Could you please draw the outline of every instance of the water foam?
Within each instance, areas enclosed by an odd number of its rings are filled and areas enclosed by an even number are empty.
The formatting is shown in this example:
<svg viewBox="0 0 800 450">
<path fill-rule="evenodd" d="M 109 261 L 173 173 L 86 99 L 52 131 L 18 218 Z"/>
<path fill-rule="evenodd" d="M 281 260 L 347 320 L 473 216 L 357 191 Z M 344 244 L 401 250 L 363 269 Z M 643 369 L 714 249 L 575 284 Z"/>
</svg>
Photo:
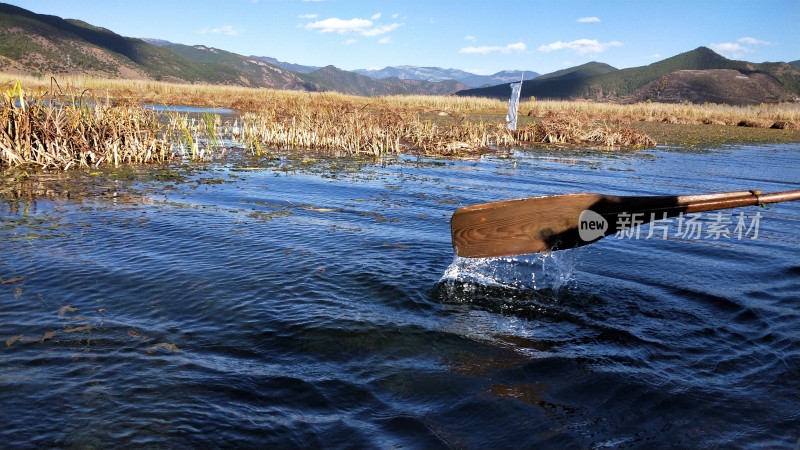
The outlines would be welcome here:
<svg viewBox="0 0 800 450">
<path fill-rule="evenodd" d="M 562 288 L 571 286 L 574 282 L 574 270 L 577 263 L 578 250 L 566 250 L 562 251 L 542 253 L 511 257 L 483 258 L 466 258 L 456 256 L 441 278 L 439 283 L 473 283 L 490 287 L 507 288 L 521 290 L 551 290 L 556 291 Z"/>
</svg>

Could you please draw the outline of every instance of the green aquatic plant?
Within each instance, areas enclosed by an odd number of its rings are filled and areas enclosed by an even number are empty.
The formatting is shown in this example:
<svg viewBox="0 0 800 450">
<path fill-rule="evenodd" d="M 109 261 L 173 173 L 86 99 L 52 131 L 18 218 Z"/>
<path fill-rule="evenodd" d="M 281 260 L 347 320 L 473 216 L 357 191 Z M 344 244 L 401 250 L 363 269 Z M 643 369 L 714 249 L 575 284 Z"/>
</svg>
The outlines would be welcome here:
<svg viewBox="0 0 800 450">
<path fill-rule="evenodd" d="M 211 151 L 221 146 L 219 140 L 217 129 L 218 125 L 221 125 L 220 120 L 218 115 L 214 115 L 206 111 L 203 115 L 204 133 L 205 131 L 207 146 Z"/>
</svg>

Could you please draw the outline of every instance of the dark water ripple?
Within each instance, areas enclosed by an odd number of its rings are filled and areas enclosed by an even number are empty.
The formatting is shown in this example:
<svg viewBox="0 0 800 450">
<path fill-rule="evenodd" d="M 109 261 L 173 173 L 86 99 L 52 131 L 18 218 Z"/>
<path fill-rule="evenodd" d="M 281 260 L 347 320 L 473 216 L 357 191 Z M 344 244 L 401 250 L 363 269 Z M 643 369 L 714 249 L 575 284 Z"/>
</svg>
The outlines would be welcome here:
<svg viewBox="0 0 800 450">
<path fill-rule="evenodd" d="M 212 167 L 174 186 L 145 182 L 141 200 L 113 203 L 105 200 L 13 202 L 0 203 L 0 280 L 13 280 L 0 285 L 0 406 L 4 421 L 0 434 L 1 448 L 732 448 L 791 448 L 800 437 L 800 268 L 798 264 L 800 205 L 796 202 L 745 210 L 762 214 L 759 239 L 607 239 L 588 247 L 552 255 L 478 261 L 452 260 L 448 220 L 458 206 L 515 197 L 584 191 L 642 195 L 698 193 L 759 188 L 766 192 L 800 188 L 798 147 L 776 146 L 720 149 L 699 153 L 665 151 L 611 155 L 591 152 L 514 154 L 513 158 L 458 162 L 415 161 L 316 168 L 291 172 Z"/>
</svg>

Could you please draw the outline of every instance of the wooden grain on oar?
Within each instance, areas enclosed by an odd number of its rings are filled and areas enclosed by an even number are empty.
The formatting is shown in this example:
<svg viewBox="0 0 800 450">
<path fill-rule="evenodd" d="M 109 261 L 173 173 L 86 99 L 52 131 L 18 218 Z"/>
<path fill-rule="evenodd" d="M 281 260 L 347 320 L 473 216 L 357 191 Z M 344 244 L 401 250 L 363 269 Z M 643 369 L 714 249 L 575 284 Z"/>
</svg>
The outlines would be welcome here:
<svg viewBox="0 0 800 450">
<path fill-rule="evenodd" d="M 637 225 L 676 216 L 682 213 L 691 213 L 796 200 L 800 199 L 800 190 L 768 194 L 755 190 L 721 193 L 679 196 L 616 196 L 588 193 L 523 198 L 473 205 L 458 209 L 453 215 L 451 221 L 452 244 L 458 256 L 474 258 L 508 256 L 571 248 L 589 244 L 618 231 L 622 217 L 635 217 Z M 579 231 L 581 213 L 591 211 L 606 220 L 605 227 L 600 235 L 593 239 L 583 240 Z"/>
</svg>

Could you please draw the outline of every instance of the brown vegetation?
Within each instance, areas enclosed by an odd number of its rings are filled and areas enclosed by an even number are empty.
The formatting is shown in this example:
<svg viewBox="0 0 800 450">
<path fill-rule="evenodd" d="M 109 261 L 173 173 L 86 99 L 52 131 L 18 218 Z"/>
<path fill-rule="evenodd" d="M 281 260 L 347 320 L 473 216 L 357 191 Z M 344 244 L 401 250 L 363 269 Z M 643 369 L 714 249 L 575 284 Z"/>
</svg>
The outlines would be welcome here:
<svg viewBox="0 0 800 450">
<path fill-rule="evenodd" d="M 69 95 L 64 95 L 56 83 L 34 78 L 23 79 L 29 92 L 25 92 L 19 82 L 5 82 L 0 115 L 0 167 L 26 164 L 62 168 L 107 164 L 161 162 L 178 157 L 204 158 L 220 147 L 223 138 L 231 145 L 240 145 L 257 154 L 277 149 L 324 151 L 332 154 L 371 155 L 407 153 L 431 156 L 465 157 L 514 146 L 542 145 L 639 148 L 656 145 L 654 140 L 637 128 L 636 123 L 719 124 L 792 130 L 800 124 L 800 106 L 788 104 L 737 107 L 717 105 L 685 105 L 646 103 L 627 105 L 558 101 L 523 101 L 519 108 L 529 116 L 520 118 L 520 129 L 514 133 L 505 129 L 505 102 L 493 99 L 431 96 L 395 96 L 368 98 L 332 93 L 314 93 L 247 88 L 79 78 L 67 78 L 61 81 Z M 142 107 L 142 103 L 228 107 L 244 113 L 224 124 L 219 116 L 191 117 L 172 114 L 167 117 Z M 92 97 L 91 107 L 85 99 Z"/>
<path fill-rule="evenodd" d="M 428 113 L 464 114 L 472 116 L 482 114 L 505 115 L 506 101 L 475 97 L 431 96 L 412 95 L 404 96 L 362 97 L 339 94 L 334 92 L 314 93 L 213 85 L 168 83 L 140 80 L 117 80 L 80 77 L 60 77 L 59 82 L 68 91 L 89 91 L 92 95 L 111 98 L 114 103 L 133 104 L 187 105 L 230 108 L 243 112 L 256 112 L 270 104 L 282 105 L 300 97 L 346 100 L 358 106 L 385 107 Z M 772 124 L 780 120 L 789 124 L 788 128 L 800 128 L 800 103 L 783 103 L 736 106 L 709 103 L 705 104 L 643 102 L 631 104 L 602 103 L 583 101 L 544 101 L 524 99 L 519 109 L 522 114 L 542 118 L 575 114 L 601 120 L 623 123 L 662 121 L 672 120 L 683 124 L 722 123 L 734 126 L 745 119 L 762 119 Z M 25 87 L 32 92 L 41 94 L 50 90 L 50 79 L 0 74 L 0 85 L 20 79 Z"/>
<path fill-rule="evenodd" d="M 634 129 L 603 121 L 586 118 L 581 118 L 575 115 L 538 121 L 522 129 L 518 134 L 519 139 L 526 142 L 556 144 L 587 145 L 595 147 L 616 148 L 622 147 L 629 148 L 640 148 L 656 146 L 656 141 L 647 135 Z"/>
<path fill-rule="evenodd" d="M 639 122 L 659 122 L 684 125 L 709 124 L 739 126 L 744 120 L 763 128 L 770 128 L 777 123 L 781 123 L 781 129 L 800 129 L 800 103 L 790 103 L 766 104 L 743 106 L 722 105 L 709 103 L 699 105 L 690 103 L 674 104 L 651 102 L 623 104 L 565 101 L 529 101 L 520 105 L 520 111 L 527 111 L 528 116 L 541 117 L 569 114 L 578 114 L 598 120 L 612 121 L 624 124 L 633 124 Z"/>
<path fill-rule="evenodd" d="M 143 113 L 139 108 L 111 107 L 96 104 L 91 107 L 82 107 L 80 103 L 56 104 L 53 99 L 40 98 L 34 99 L 26 95 L 18 83 L 0 98 L 0 166 L 13 166 L 29 164 L 47 168 L 54 167 L 66 169 L 75 165 L 98 165 L 104 162 L 118 163 L 141 163 L 163 161 L 170 157 L 170 143 L 158 138 L 160 126 L 156 117 Z"/>
</svg>

